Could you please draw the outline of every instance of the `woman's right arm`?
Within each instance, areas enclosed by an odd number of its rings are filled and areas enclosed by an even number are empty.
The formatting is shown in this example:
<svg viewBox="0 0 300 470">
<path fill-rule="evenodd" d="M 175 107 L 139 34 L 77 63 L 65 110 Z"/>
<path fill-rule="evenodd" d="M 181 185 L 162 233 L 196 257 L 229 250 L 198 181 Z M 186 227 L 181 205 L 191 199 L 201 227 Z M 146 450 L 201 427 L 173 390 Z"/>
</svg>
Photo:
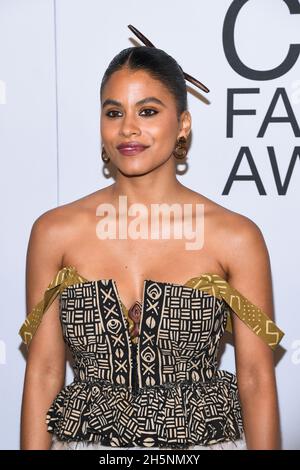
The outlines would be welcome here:
<svg viewBox="0 0 300 470">
<path fill-rule="evenodd" d="M 47 412 L 53 400 L 64 386 L 66 362 L 66 352 L 59 317 L 59 297 L 57 297 L 44 314 L 41 322 L 29 345 L 23 391 L 21 415 L 21 450 L 47 450 L 51 448 L 52 435 L 48 430 L 45 422 Z M 56 215 L 56 208 L 40 216 L 33 224 L 28 245 L 26 263 L 26 306 L 28 314 L 43 297 L 44 293 L 52 279 L 61 268 L 63 256 L 63 239 L 60 224 Z"/>
</svg>

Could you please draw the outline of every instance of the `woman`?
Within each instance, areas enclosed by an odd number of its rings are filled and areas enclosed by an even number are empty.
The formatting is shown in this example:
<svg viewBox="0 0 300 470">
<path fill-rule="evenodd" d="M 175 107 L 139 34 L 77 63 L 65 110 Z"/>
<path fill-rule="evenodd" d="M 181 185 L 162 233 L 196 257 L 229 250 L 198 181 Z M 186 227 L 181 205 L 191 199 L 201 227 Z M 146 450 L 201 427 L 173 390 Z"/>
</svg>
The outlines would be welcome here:
<svg viewBox="0 0 300 470">
<path fill-rule="evenodd" d="M 165 448 L 224 449 L 279 449 L 278 409 L 272 351 L 284 335 L 273 321 L 273 308 L 269 257 L 262 233 L 255 223 L 246 217 L 229 210 L 182 185 L 176 178 L 176 158 L 186 154 L 186 145 L 191 129 L 191 116 L 187 108 L 187 94 L 184 73 L 176 61 L 163 51 L 152 47 L 133 47 L 121 51 L 110 63 L 101 83 L 101 133 L 103 145 L 102 159 L 112 162 L 117 171 L 114 183 L 87 196 L 44 213 L 33 224 L 28 247 L 26 271 L 28 316 L 19 333 L 29 346 L 22 405 L 22 449 Z M 151 237 L 146 229 L 154 205 L 162 203 L 167 207 L 192 207 L 191 217 L 183 221 L 188 230 L 200 221 L 202 243 L 190 250 L 185 237 L 162 237 L 159 229 L 151 227 Z M 233 328 L 237 374 L 217 369 L 217 356 L 220 340 L 226 327 L 230 332 Z M 75 380 L 64 388 L 66 354 L 65 343 L 70 347 L 74 361 Z M 182 224 L 182 216 L 164 217 L 162 230 L 177 229 Z M 105 211 L 111 213 L 104 225 L 101 216 Z M 140 212 L 139 226 L 135 220 L 137 206 Z M 120 207 L 124 197 L 128 210 Z M 124 220 L 130 227 L 129 231 L 124 230 Z"/>
</svg>

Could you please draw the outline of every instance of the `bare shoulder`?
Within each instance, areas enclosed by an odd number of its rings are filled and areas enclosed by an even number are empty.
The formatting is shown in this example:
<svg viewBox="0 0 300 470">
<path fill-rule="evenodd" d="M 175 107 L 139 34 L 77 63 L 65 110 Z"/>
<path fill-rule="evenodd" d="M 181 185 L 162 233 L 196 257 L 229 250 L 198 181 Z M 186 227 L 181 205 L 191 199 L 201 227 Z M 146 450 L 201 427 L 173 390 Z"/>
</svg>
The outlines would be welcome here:
<svg viewBox="0 0 300 470">
<path fill-rule="evenodd" d="M 204 215 L 209 231 L 208 235 L 215 238 L 219 244 L 226 247 L 226 251 L 230 257 L 237 249 L 242 250 L 249 247 L 250 243 L 254 249 L 256 245 L 260 250 L 264 244 L 264 238 L 260 227 L 251 219 L 244 215 L 229 209 L 221 205 L 201 194 L 191 191 L 194 201 L 203 204 L 204 208 Z"/>
<path fill-rule="evenodd" d="M 66 240 L 69 224 L 71 214 L 69 209 L 64 207 L 58 207 L 46 211 L 39 216 L 34 222 L 31 229 L 29 244 L 29 252 L 32 247 L 48 247 L 52 253 L 52 259 L 56 259 L 56 266 L 59 270 L 61 266 L 64 249 L 64 240 Z M 38 251 L 42 251 L 42 249 Z"/>
<path fill-rule="evenodd" d="M 82 233 L 86 226 L 94 205 L 99 198 L 99 190 L 97 192 L 63 205 L 48 210 L 41 214 L 34 222 L 31 229 L 27 250 L 26 259 L 26 280 L 27 302 L 27 311 L 31 311 L 32 307 L 40 300 L 42 294 L 51 280 L 64 265 L 64 258 L 69 246 L 77 239 L 79 244 L 82 239 Z"/>
<path fill-rule="evenodd" d="M 219 254 L 222 264 L 227 275 L 227 279 L 230 284 L 264 310 L 271 318 L 273 314 L 272 291 L 271 268 L 270 257 L 266 242 L 262 231 L 258 224 L 248 217 L 237 212 L 228 209 L 204 197 L 204 204 L 206 205 L 205 214 L 207 215 L 209 230 L 215 239 L 214 245 L 217 251 L 220 246 Z"/>
<path fill-rule="evenodd" d="M 217 212 L 216 220 L 217 219 L 220 231 L 220 236 L 224 239 L 227 249 L 226 249 L 228 269 L 230 273 L 230 267 L 234 258 L 238 255 L 248 259 L 254 255 L 263 255 L 266 249 L 266 245 L 262 231 L 258 225 L 250 218 L 242 214 L 226 209 L 220 209 Z"/>
<path fill-rule="evenodd" d="M 224 252 L 223 260 L 229 280 L 237 282 L 237 278 L 245 278 L 247 271 L 252 270 L 252 274 L 257 271 L 265 272 L 269 271 L 269 255 L 264 236 L 261 229 L 258 224 L 248 217 L 239 213 L 227 209 L 224 211 L 220 210 L 219 218 L 220 236 L 223 240 L 222 244 L 227 248 Z"/>
<path fill-rule="evenodd" d="M 64 254 L 64 247 L 74 238 L 79 235 L 79 230 L 86 225 L 95 214 L 95 210 L 98 203 L 105 199 L 107 188 L 102 189 L 70 202 L 48 210 L 41 214 L 33 223 L 31 236 L 38 236 L 47 240 L 47 244 L 53 242 L 59 251 L 60 250 Z"/>
<path fill-rule="evenodd" d="M 219 262 L 227 276 L 227 280 L 236 286 L 245 289 L 245 284 L 250 285 L 254 278 L 258 279 L 264 278 L 264 285 L 270 282 L 270 276 L 269 255 L 266 243 L 261 229 L 255 221 L 248 217 L 235 211 L 229 209 L 198 193 L 192 191 L 190 195 L 194 202 L 202 203 L 204 206 L 205 230 L 208 247 L 217 257 Z"/>
</svg>

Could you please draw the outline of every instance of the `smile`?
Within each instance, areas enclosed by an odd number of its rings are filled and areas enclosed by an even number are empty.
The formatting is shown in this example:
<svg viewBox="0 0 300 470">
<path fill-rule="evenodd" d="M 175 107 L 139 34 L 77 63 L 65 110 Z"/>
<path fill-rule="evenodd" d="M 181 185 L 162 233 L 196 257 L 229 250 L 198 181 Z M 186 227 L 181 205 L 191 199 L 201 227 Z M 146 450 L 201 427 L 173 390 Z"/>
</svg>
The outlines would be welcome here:
<svg viewBox="0 0 300 470">
<path fill-rule="evenodd" d="M 118 150 L 122 155 L 129 156 L 136 155 L 142 152 L 148 148 L 149 147 L 141 146 L 129 146 L 127 147 L 122 147 L 118 148 Z"/>
</svg>

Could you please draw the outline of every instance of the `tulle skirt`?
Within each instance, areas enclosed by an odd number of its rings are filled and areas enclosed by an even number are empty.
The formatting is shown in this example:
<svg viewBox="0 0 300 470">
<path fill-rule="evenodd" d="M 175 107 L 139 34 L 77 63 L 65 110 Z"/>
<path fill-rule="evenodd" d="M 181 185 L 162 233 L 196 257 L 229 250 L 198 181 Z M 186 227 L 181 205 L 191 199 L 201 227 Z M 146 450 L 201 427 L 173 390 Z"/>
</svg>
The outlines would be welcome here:
<svg viewBox="0 0 300 470">
<path fill-rule="evenodd" d="M 126 447 L 104 446 L 99 443 L 95 443 L 86 441 L 69 441 L 69 442 L 60 440 L 53 434 L 52 441 L 52 445 L 50 450 L 111 450 L 109 451 L 118 450 L 142 450 L 144 451 L 148 449 L 165 450 L 170 450 L 170 447 Z M 191 446 L 186 449 L 177 449 L 182 451 L 187 450 L 247 450 L 245 438 L 244 433 L 241 438 L 237 440 L 233 441 L 225 441 L 213 444 L 207 446 L 197 445 Z"/>
</svg>

